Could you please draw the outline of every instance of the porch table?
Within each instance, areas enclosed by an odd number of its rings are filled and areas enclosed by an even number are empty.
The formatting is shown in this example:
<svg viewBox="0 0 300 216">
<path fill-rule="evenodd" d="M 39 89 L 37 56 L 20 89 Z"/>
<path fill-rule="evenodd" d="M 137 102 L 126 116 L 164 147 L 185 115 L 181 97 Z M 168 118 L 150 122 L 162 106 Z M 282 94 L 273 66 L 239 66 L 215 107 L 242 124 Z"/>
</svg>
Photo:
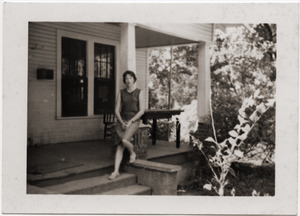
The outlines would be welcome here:
<svg viewBox="0 0 300 216">
<path fill-rule="evenodd" d="M 147 120 L 150 119 L 154 120 L 153 121 L 152 126 L 152 144 L 155 145 L 156 143 L 156 135 L 157 123 L 157 119 L 168 119 L 172 117 L 174 115 L 179 115 L 184 110 L 176 109 L 178 110 L 162 109 L 146 109 L 142 117 L 141 118 L 143 122 L 143 124 L 147 124 Z M 176 119 L 176 148 L 180 148 L 180 123 L 177 117 Z"/>
</svg>

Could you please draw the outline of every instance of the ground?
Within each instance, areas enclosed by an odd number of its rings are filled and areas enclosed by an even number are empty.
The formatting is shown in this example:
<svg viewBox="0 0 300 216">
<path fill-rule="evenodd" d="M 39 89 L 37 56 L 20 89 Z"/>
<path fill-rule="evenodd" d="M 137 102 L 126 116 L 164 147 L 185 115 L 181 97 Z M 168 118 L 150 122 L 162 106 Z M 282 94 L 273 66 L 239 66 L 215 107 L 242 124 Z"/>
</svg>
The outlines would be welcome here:
<svg viewBox="0 0 300 216">
<path fill-rule="evenodd" d="M 248 164 L 237 163 L 232 166 L 235 171 L 236 175 L 235 177 L 229 174 L 228 179 L 230 183 L 226 186 L 225 191 L 225 196 L 231 196 L 231 191 L 234 187 L 236 196 L 251 196 L 254 190 L 257 192 L 256 195 L 263 196 L 275 196 L 275 169 L 274 165 L 268 164 L 261 166 L 251 166 Z M 201 178 L 199 175 L 206 176 L 211 176 L 211 173 L 209 169 L 199 169 L 197 174 L 198 174 L 198 178 L 192 184 L 188 185 L 180 185 L 178 188 L 178 195 L 192 195 L 215 196 L 219 195 L 213 190 L 209 191 L 203 188 L 203 185 L 207 183 L 207 178 Z"/>
</svg>

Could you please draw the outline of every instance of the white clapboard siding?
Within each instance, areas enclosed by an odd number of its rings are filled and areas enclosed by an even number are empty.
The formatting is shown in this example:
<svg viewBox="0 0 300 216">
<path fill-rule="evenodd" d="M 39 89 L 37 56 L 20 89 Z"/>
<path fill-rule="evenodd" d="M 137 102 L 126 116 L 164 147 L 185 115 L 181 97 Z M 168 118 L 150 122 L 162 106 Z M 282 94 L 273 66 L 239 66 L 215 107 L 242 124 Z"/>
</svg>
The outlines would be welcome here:
<svg viewBox="0 0 300 216">
<path fill-rule="evenodd" d="M 147 60 L 147 49 L 145 48 L 141 48 L 143 49 L 136 49 L 136 61 L 137 79 L 138 81 L 136 86 L 144 91 L 144 100 L 146 108 L 148 107 L 148 88 L 147 73 L 148 69 Z"/>
<path fill-rule="evenodd" d="M 103 138 L 103 133 L 102 116 L 95 116 L 90 118 L 72 119 L 56 119 L 56 88 L 57 48 L 57 30 L 64 30 L 106 39 L 120 41 L 120 29 L 118 26 L 101 23 L 68 23 L 32 22 L 29 25 L 28 58 L 28 136 L 32 141 L 33 144 L 43 144 L 64 142 L 86 140 Z M 53 69 L 54 73 L 54 80 L 37 80 L 37 68 Z"/>
</svg>

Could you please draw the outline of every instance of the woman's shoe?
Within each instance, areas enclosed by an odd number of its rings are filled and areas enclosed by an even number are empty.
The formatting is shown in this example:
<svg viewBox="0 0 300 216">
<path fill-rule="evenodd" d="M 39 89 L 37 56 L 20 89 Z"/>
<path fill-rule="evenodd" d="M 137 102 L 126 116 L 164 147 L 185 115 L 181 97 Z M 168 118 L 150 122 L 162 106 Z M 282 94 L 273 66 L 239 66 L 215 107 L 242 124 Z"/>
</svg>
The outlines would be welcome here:
<svg viewBox="0 0 300 216">
<path fill-rule="evenodd" d="M 111 174 L 108 178 L 109 180 L 113 180 L 117 178 L 120 174 L 118 172 L 116 173 L 111 173 Z"/>
<path fill-rule="evenodd" d="M 129 164 L 130 163 L 134 163 L 136 160 L 136 154 L 133 152 L 130 156 Z"/>
</svg>

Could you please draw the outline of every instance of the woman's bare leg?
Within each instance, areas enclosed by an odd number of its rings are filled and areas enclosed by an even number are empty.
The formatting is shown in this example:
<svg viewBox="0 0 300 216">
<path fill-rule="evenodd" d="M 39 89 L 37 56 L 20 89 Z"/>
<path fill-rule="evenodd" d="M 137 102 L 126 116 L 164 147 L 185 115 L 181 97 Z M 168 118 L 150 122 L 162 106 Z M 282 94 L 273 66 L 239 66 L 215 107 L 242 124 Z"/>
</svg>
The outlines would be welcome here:
<svg viewBox="0 0 300 216">
<path fill-rule="evenodd" d="M 115 156 L 115 160 L 114 171 L 113 173 L 119 173 L 119 170 L 122 159 L 123 158 L 124 146 L 120 145 L 118 145 L 117 148 Z"/>
<path fill-rule="evenodd" d="M 134 151 L 134 147 L 132 143 L 131 143 L 127 140 L 126 139 L 122 139 L 122 143 L 125 148 L 127 148 L 130 154 L 130 161 L 128 162 L 133 163 L 135 161 L 136 157 L 136 155 Z"/>
<path fill-rule="evenodd" d="M 128 141 L 129 140 L 123 139 L 122 138 L 122 143 L 125 148 L 127 148 L 130 154 L 130 155 L 134 152 L 133 148 L 133 144 Z"/>
</svg>

